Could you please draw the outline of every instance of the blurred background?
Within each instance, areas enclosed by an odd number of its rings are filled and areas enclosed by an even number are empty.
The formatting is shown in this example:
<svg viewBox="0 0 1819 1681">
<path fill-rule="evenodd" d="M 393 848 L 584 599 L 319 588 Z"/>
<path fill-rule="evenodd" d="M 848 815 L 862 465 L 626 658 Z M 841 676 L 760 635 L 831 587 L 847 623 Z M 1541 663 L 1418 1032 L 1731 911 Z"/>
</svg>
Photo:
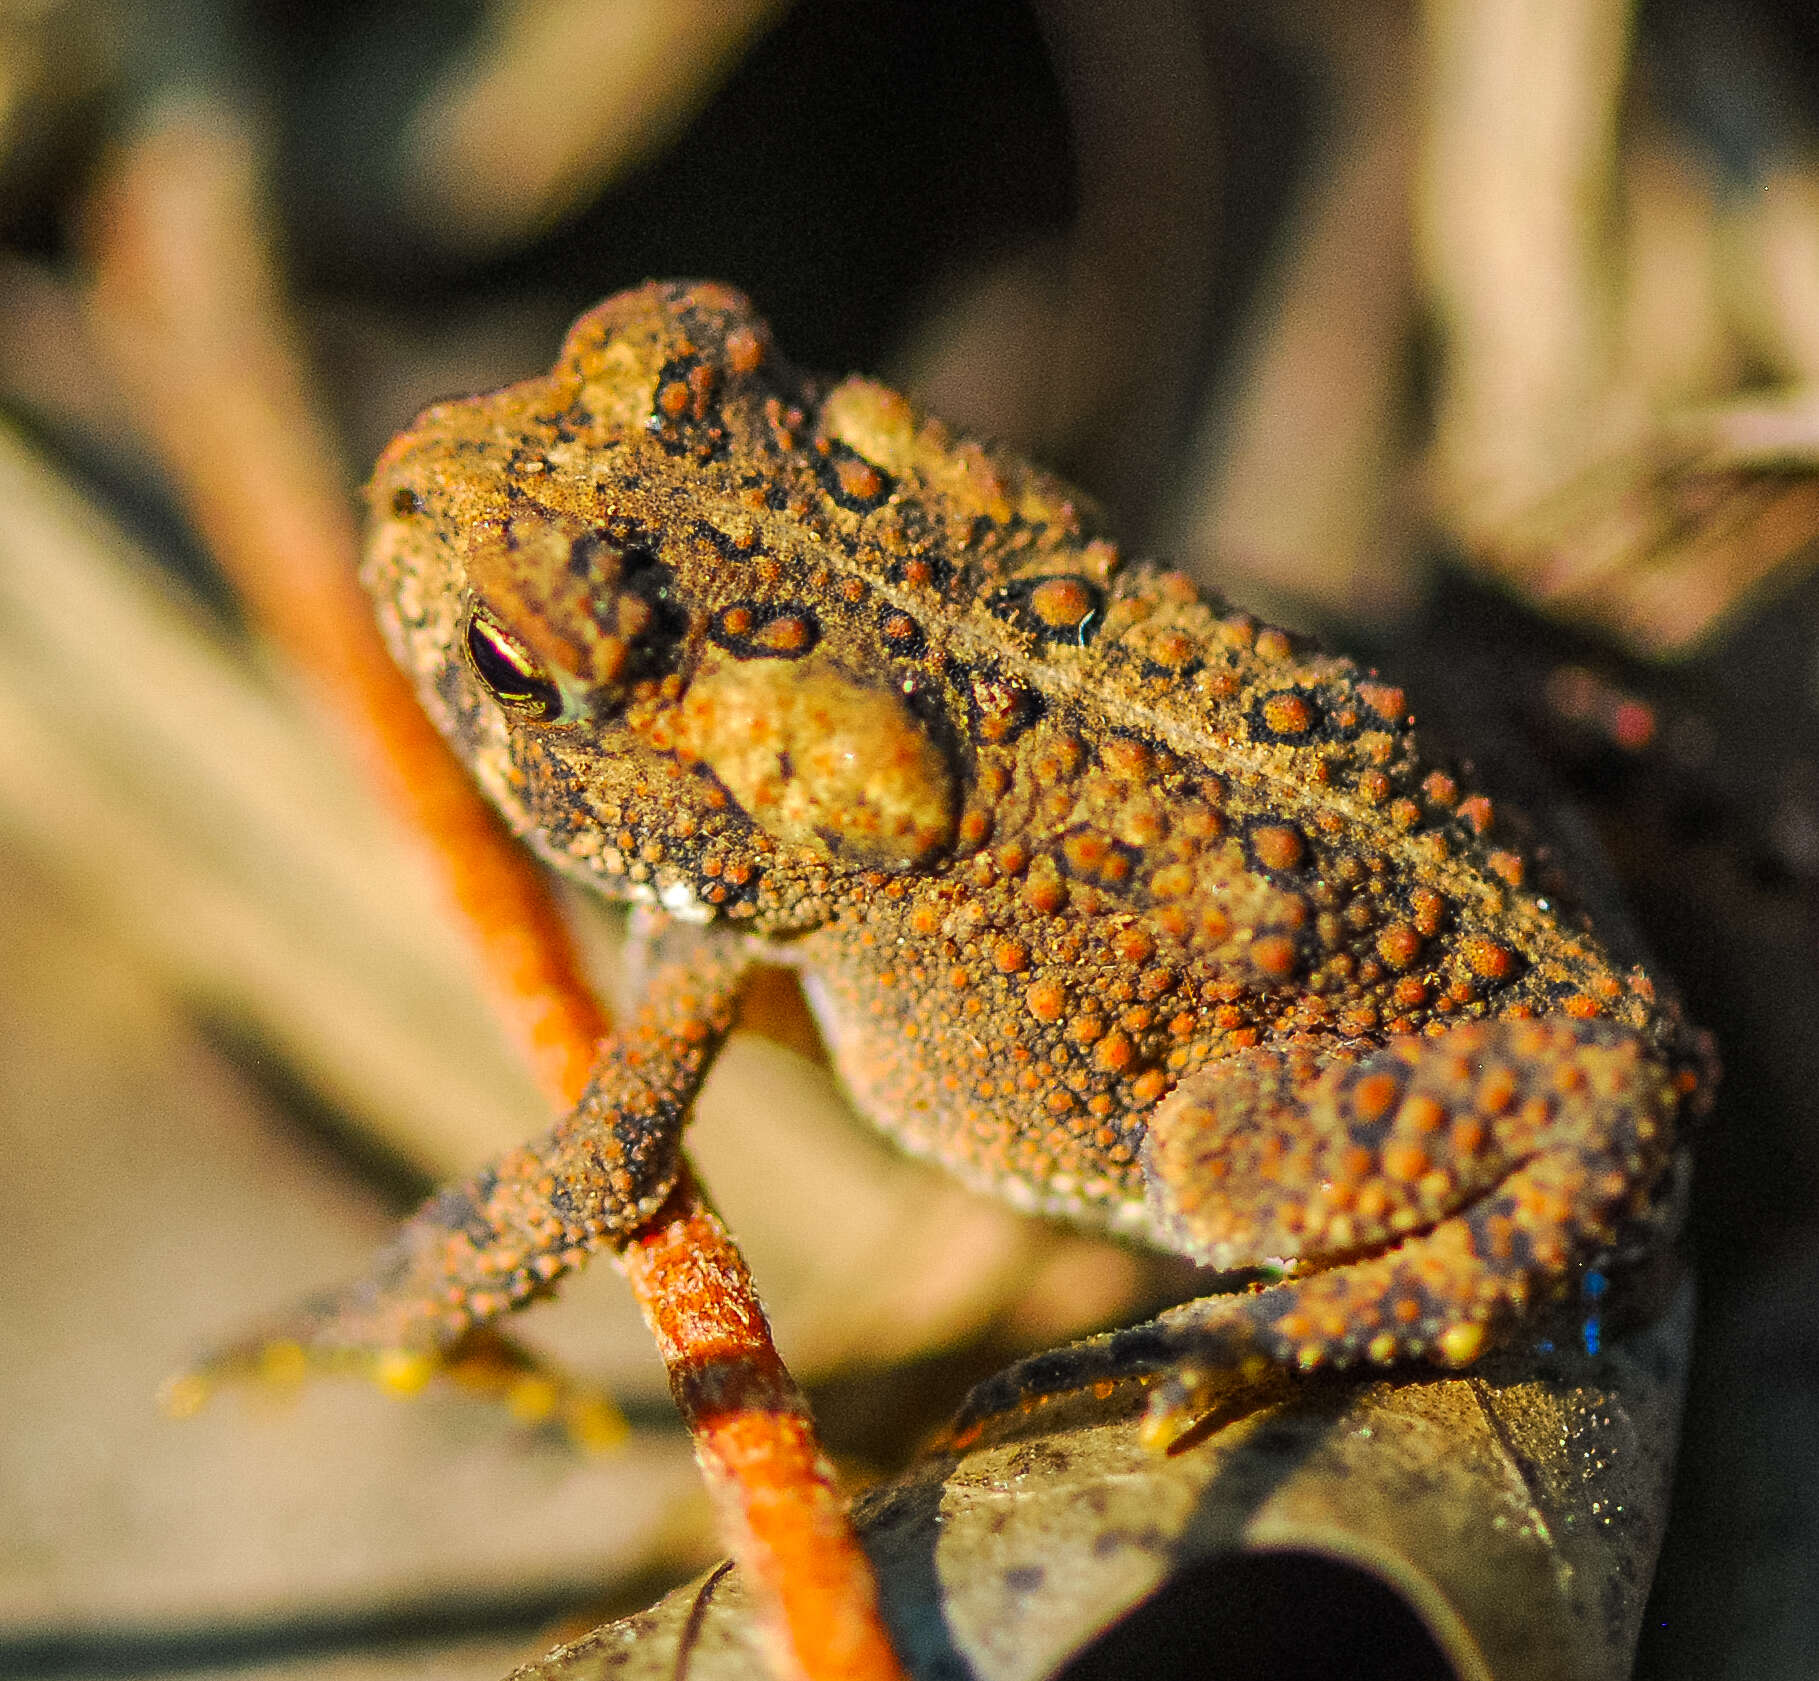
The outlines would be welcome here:
<svg viewBox="0 0 1819 1681">
<path fill-rule="evenodd" d="M 885 375 L 953 422 L 1032 451 L 1105 500 L 1138 550 L 1170 554 L 1224 594 L 1382 663 L 1501 786 L 1601 833 L 1645 934 L 1722 1042 L 1728 1081 L 1702 1150 L 1692 1233 L 1703 1311 L 1678 1482 L 1637 1673 L 1662 1678 L 1819 1673 L 1819 968 L 1819 585 L 1819 16 L 1793 0 L 1130 0 L 494 0 L 493 4 L 0 1 L 0 1263 L 0 1674 L 496 1675 L 563 1626 L 639 1605 L 716 1554 L 691 1464 L 630 1298 L 598 1267 L 526 1331 L 626 1403 L 630 1443 L 590 1459 L 467 1398 L 434 1393 L 405 1409 L 353 1385 L 223 1400 L 180 1428 L 156 1412 L 157 1385 L 199 1346 L 350 1269 L 424 1186 L 536 1128 L 539 1103 L 505 1050 L 406 839 L 372 806 L 302 684 L 251 637 L 230 579 L 252 505 L 304 510 L 297 541 L 347 544 L 365 466 L 420 406 L 545 368 L 570 317 L 647 276 L 715 276 L 750 291 L 797 362 Z M 1179 1270 L 981 1204 L 851 1126 L 787 997 L 716 1071 L 693 1146 L 838 1452 L 857 1476 L 888 1469 L 1005 1357 L 1138 1314 L 1184 1284 Z M 578 904 L 605 969 L 612 924 Z"/>
</svg>

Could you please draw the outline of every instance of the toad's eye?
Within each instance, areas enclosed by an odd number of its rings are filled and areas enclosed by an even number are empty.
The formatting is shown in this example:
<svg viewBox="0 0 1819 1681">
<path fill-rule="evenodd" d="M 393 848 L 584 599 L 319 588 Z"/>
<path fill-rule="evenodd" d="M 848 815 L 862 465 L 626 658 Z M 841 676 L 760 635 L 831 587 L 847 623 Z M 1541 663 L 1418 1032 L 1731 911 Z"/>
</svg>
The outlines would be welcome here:
<svg viewBox="0 0 1819 1681">
<path fill-rule="evenodd" d="M 477 677 L 508 713 L 531 722 L 551 722 L 560 716 L 564 706 L 560 689 L 524 646 L 483 609 L 476 606 L 469 615 L 465 639 L 468 656 Z"/>
</svg>

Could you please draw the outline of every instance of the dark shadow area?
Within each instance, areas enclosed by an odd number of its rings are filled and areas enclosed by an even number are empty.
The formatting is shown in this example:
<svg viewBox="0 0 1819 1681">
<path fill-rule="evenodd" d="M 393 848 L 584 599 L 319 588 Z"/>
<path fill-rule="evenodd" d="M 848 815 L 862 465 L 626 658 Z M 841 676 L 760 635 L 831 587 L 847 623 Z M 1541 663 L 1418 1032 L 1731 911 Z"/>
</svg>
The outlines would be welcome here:
<svg viewBox="0 0 1819 1681">
<path fill-rule="evenodd" d="M 1285 1552 L 1225 1556 L 1191 1565 L 1080 1653 L 1060 1674 L 1057 1681 L 1116 1681 L 1139 1675 L 1150 1681 L 1217 1677 L 1219 1681 L 1320 1681 L 1341 1673 L 1353 1681 L 1452 1681 L 1455 1673 L 1411 1608 L 1379 1579 L 1353 1567 L 1310 1554 Z"/>
</svg>

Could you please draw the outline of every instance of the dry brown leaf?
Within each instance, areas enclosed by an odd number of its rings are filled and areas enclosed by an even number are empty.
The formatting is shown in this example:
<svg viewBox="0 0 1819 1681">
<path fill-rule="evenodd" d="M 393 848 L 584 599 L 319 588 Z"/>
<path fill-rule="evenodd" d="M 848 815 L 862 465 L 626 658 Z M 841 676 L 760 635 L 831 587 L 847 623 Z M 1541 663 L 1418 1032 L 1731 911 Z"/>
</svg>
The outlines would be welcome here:
<svg viewBox="0 0 1819 1681">
<path fill-rule="evenodd" d="M 1627 1675 L 1661 1530 L 1691 1325 L 1691 1289 L 1681 1288 L 1655 1322 L 1612 1339 L 1596 1356 L 1564 1340 L 1552 1352 L 1493 1355 L 1467 1376 L 1411 1375 L 1371 1382 L 1272 1380 L 1236 1401 L 1243 1413 L 1183 1451 L 1162 1457 L 1141 1446 L 1130 1393 L 1058 1404 L 1019 1426 L 1000 1420 L 966 1452 L 930 1454 L 898 1481 L 863 1498 L 856 1515 L 879 1572 L 892 1625 L 915 1674 L 1023 1681 L 1049 1676 L 1170 1580 L 1236 1554 L 1295 1554 L 1344 1563 L 1381 1580 L 1408 1604 L 1462 1681 L 1617 1681 Z M 517 1672 L 515 1681 L 568 1681 L 686 1675 L 697 1681 L 758 1673 L 745 1633 L 746 1599 L 736 1574 L 714 1574 Z M 1205 1652 L 1220 1652 L 1220 1627 L 1213 1621 L 1197 1632 Z"/>
<path fill-rule="evenodd" d="M 1627 0 L 1580 7 L 1522 0 L 1468 6 L 1433 0 L 1427 12 L 1427 156 L 1417 184 L 1424 276 L 1445 354 L 1426 488 L 1437 515 L 1471 559 L 1547 613 L 1594 626 L 1647 658 L 1683 657 L 1819 534 L 1812 379 L 1819 329 L 1819 176 L 1806 156 L 1766 159 L 1757 178 L 1728 189 L 1641 80 L 1627 134 L 1616 120 L 1633 58 Z M 1737 395 L 1750 375 L 1788 382 L 1789 396 Z"/>
</svg>

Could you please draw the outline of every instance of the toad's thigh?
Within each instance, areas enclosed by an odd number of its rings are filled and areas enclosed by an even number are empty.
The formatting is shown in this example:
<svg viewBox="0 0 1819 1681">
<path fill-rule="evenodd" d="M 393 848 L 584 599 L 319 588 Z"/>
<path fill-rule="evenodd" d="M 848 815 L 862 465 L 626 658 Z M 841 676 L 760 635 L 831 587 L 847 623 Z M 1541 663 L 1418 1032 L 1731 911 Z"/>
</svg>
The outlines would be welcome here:
<svg viewBox="0 0 1819 1681">
<path fill-rule="evenodd" d="M 1497 1188 L 1523 1163 L 1550 1151 L 1573 1158 L 1598 1203 L 1621 1198 L 1629 1183 L 1651 1181 L 1670 1144 L 1674 1097 L 1667 1071 L 1623 1028 L 1562 1018 L 1465 1024 L 1435 1037 L 1409 1037 L 1369 1052 L 1318 1042 L 1251 1049 L 1199 1071 L 1157 1105 L 1142 1154 L 1153 1222 L 1162 1240 L 1209 1265 L 1233 1269 L 1285 1261 L 1327 1263 L 1368 1252 L 1433 1226 Z"/>
</svg>

